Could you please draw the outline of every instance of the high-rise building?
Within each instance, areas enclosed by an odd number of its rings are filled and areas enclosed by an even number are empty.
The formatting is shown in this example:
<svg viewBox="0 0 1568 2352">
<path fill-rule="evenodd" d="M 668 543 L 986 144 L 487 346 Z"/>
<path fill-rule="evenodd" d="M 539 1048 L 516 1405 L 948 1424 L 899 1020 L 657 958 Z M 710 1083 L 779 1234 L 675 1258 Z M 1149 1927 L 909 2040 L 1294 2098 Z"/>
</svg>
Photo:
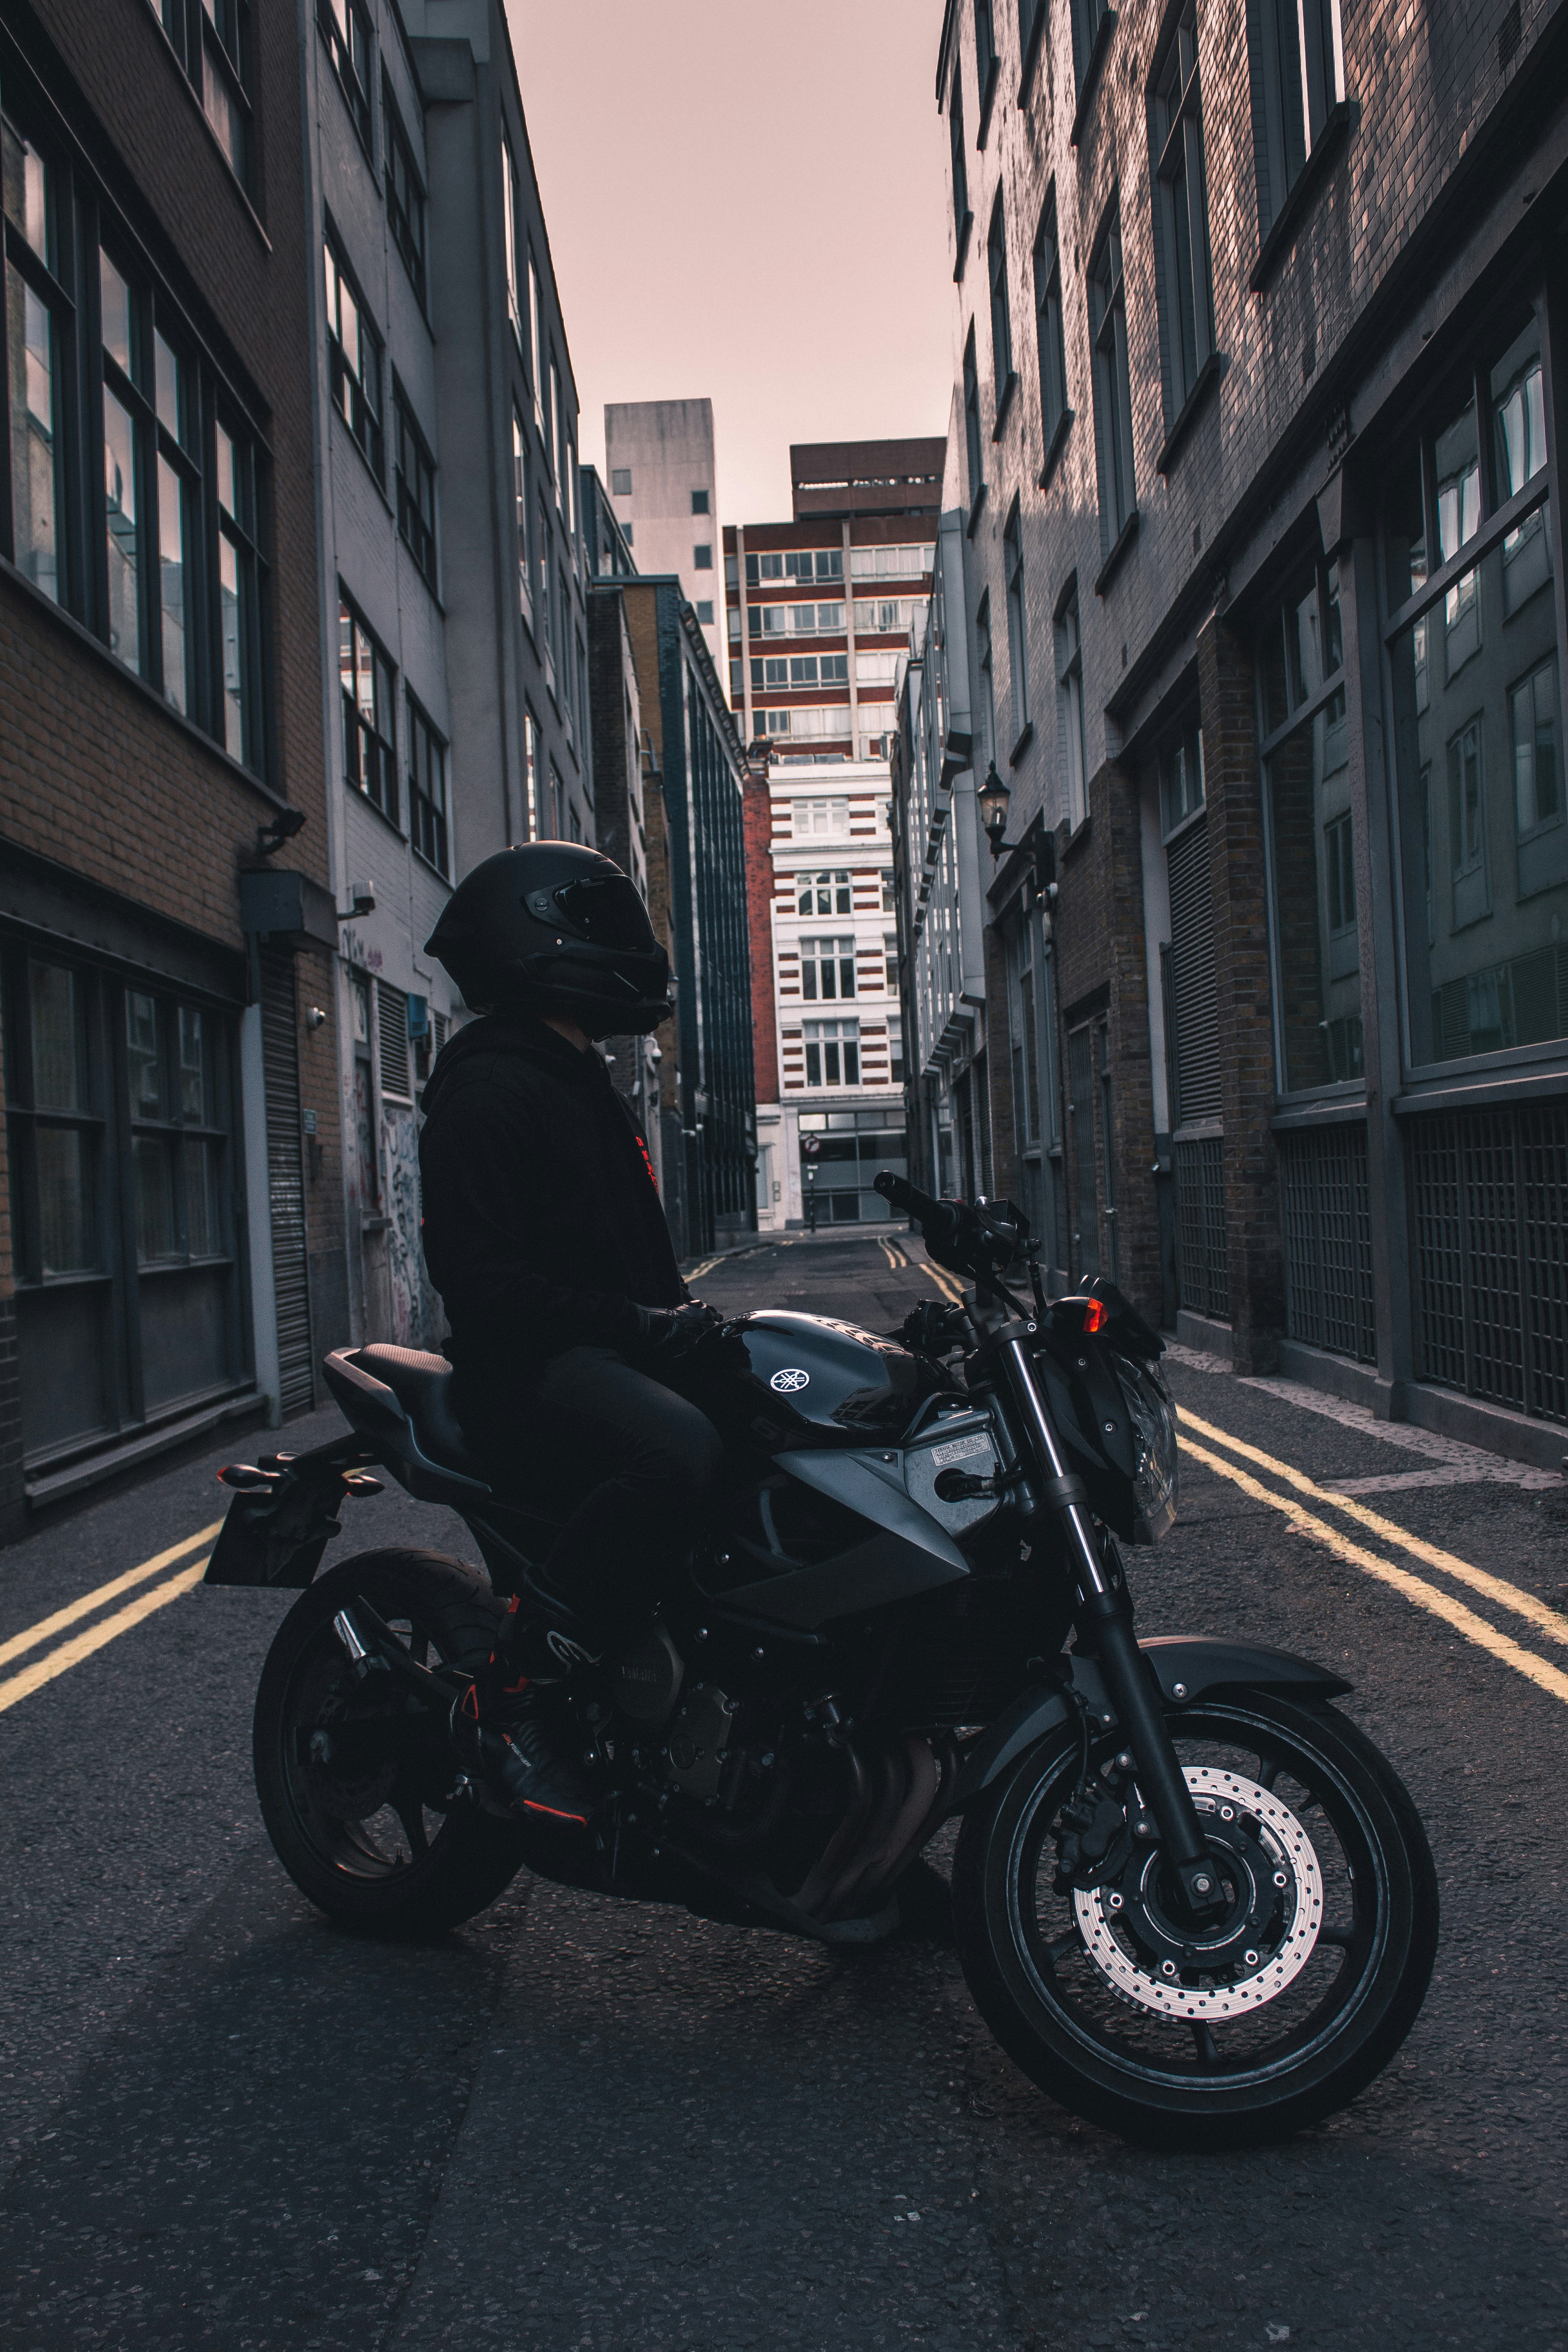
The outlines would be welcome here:
<svg viewBox="0 0 1568 2352">
<path fill-rule="evenodd" d="M 679 581 L 721 680 L 724 677 L 723 633 L 719 563 L 721 538 L 716 478 L 712 406 L 708 399 L 608 404 L 605 409 L 605 455 L 612 509 L 643 576 L 671 574 Z"/>
<path fill-rule="evenodd" d="M 938 439 L 795 446 L 791 452 L 793 520 L 727 530 L 724 542 L 731 695 L 748 742 L 767 747 L 770 823 L 751 823 L 753 986 L 758 1036 L 775 1040 L 773 1067 L 759 1055 L 757 1124 L 759 1221 L 765 1226 L 883 1219 L 889 1212 L 870 1183 L 879 1165 L 904 1166 L 903 1067 L 887 759 L 900 671 L 930 595 L 943 444 Z"/>
</svg>

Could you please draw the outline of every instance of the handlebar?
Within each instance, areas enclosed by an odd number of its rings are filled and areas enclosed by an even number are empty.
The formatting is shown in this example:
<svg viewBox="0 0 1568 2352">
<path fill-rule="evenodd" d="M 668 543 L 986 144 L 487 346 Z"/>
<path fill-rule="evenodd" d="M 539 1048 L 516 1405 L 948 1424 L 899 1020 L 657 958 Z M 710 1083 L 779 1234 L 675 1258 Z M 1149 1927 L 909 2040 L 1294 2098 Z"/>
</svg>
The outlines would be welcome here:
<svg viewBox="0 0 1568 2352">
<path fill-rule="evenodd" d="M 875 1176 L 873 1188 L 895 1208 L 903 1210 L 929 1238 L 943 1244 L 956 1237 L 961 1204 L 937 1200 L 910 1184 L 907 1180 L 885 1169 Z"/>
</svg>

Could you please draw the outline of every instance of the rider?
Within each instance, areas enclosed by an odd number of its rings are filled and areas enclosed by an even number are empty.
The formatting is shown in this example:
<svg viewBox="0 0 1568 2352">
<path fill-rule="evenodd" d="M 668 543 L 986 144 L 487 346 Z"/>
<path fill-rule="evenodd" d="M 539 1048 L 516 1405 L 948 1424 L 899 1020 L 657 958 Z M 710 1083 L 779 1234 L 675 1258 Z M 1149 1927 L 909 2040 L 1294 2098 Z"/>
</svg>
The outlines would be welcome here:
<svg viewBox="0 0 1568 2352">
<path fill-rule="evenodd" d="M 564 1481 L 575 1505 L 526 1591 L 513 1601 L 494 1655 L 453 1721 L 464 1755 L 516 1809 L 583 1822 L 593 1807 L 584 1781 L 554 1737 L 541 1693 L 603 1648 L 652 1595 L 652 1584 L 717 1473 L 721 1445 L 711 1423 L 661 1379 L 718 1316 L 690 1297 L 679 1272 L 645 1140 L 593 1040 L 647 1032 L 670 1015 L 668 960 L 633 884 L 607 856 L 569 843 L 515 845 L 483 861 L 458 886 L 427 944 L 479 1017 L 449 1040 L 424 1092 L 420 1154 L 426 1260 L 450 1323 L 455 1411 L 468 1442 L 500 1490 L 525 1499 Z"/>
</svg>

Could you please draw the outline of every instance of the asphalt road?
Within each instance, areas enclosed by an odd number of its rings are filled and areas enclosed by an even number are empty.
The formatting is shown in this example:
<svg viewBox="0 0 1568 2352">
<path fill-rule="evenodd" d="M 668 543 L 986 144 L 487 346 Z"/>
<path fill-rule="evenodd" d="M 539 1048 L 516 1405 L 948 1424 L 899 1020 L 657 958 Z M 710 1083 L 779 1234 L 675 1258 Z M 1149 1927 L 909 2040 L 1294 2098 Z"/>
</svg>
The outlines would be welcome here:
<svg viewBox="0 0 1568 2352">
<path fill-rule="evenodd" d="M 1172 1368 L 1190 1440 L 1224 1470 L 1187 1455 L 1179 1528 L 1131 1563 L 1144 1632 L 1221 1631 L 1317 1654 L 1355 1679 L 1348 1708 L 1394 1760 L 1426 1816 L 1444 1888 L 1444 1937 L 1427 2008 L 1399 2058 L 1345 2116 L 1264 2154 L 1182 2161 L 1133 2152 L 1045 2102 L 991 2042 L 948 1950 L 908 1941 L 857 1956 L 520 1882 L 483 1918 L 430 1948 L 381 1947 L 327 1928 L 282 1875 L 260 1828 L 248 1769 L 250 1698 L 284 1601 L 247 1591 L 183 1591 L 44 1680 L 19 1678 L 164 1588 L 200 1548 L 25 1646 L 16 1638 L 218 1517 L 215 1453 L 0 1553 L 0 2346 L 12 2352 L 140 2347 L 375 2352 L 477 2345 L 578 2352 L 816 2352 L 817 2347 L 1306 2347 L 1388 2352 L 1502 2346 L 1568 2352 L 1563 2127 L 1568 2017 L 1563 1823 L 1568 1753 L 1568 1488 L 1184 1360 Z M 899 1234 L 795 1240 L 706 1270 L 696 1286 L 717 1305 L 789 1304 L 889 1328 L 933 1286 L 918 1244 Z M 457 1522 L 394 1494 L 359 1505 L 341 1549 L 398 1539 L 472 1551 Z M 300 1442 L 336 1425 L 327 1412 L 289 1431 Z"/>
</svg>

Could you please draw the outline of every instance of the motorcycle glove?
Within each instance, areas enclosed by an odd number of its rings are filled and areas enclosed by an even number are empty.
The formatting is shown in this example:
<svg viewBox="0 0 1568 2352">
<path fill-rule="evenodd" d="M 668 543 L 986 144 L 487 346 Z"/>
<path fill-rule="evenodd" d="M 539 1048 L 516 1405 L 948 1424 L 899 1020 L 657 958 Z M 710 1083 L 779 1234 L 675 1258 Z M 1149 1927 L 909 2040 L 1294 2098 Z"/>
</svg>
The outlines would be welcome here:
<svg viewBox="0 0 1568 2352">
<path fill-rule="evenodd" d="M 686 1355 L 704 1336 L 721 1328 L 724 1318 L 715 1308 L 695 1299 L 676 1309 L 637 1308 L 641 1327 L 630 1352 L 633 1361 L 656 1373 Z"/>
</svg>

